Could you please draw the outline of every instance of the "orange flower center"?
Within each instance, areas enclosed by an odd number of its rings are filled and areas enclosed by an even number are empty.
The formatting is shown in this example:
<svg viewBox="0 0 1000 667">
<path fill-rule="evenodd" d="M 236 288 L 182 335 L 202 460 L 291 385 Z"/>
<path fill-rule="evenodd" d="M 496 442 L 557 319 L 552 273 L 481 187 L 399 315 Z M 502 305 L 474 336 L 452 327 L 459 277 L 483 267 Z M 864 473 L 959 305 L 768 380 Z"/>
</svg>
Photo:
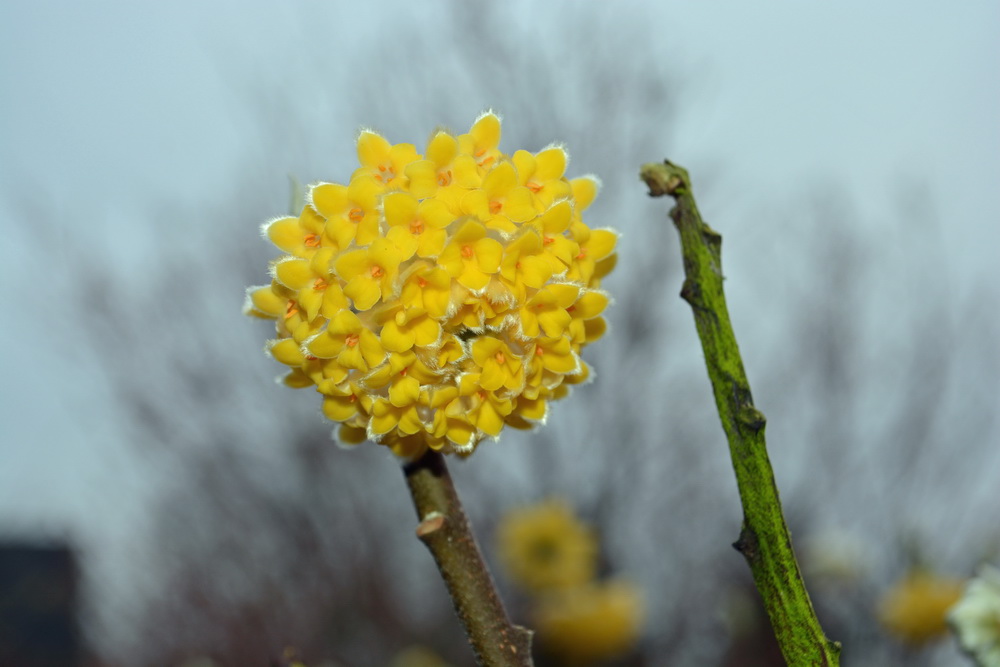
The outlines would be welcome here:
<svg viewBox="0 0 1000 667">
<path fill-rule="evenodd" d="M 461 249 L 461 253 L 463 257 L 467 259 L 471 259 L 474 253 L 471 245 L 464 245 Z"/>
<path fill-rule="evenodd" d="M 498 364 L 504 364 L 506 360 L 505 356 L 502 351 L 498 351 L 495 355 L 495 359 Z"/>
<path fill-rule="evenodd" d="M 490 156 L 484 157 L 487 151 L 487 148 L 480 148 L 475 151 L 474 155 L 477 159 L 477 163 L 481 166 L 485 166 L 495 160 L 494 156 Z"/>
<path fill-rule="evenodd" d="M 385 273 L 383 268 L 377 265 L 373 265 L 370 270 L 371 277 L 376 279 L 381 278 Z"/>
<path fill-rule="evenodd" d="M 359 335 L 354 333 L 346 335 L 345 342 L 346 346 L 352 348 L 358 344 L 359 340 Z"/>
<path fill-rule="evenodd" d="M 444 187 L 450 185 L 452 181 L 452 174 L 450 170 L 442 172 L 438 172 L 437 177 L 437 181 L 440 187 Z"/>
<path fill-rule="evenodd" d="M 313 289 L 317 291 L 321 291 L 326 289 L 328 287 L 328 283 L 322 278 L 319 278 L 314 281 L 313 285 Z"/>
<path fill-rule="evenodd" d="M 348 214 L 349 219 L 353 222 L 360 222 L 364 217 L 364 213 L 361 208 L 354 207 L 350 210 Z"/>
<path fill-rule="evenodd" d="M 395 173 L 393 167 L 390 165 L 380 164 L 377 168 L 380 173 L 375 174 L 375 179 L 381 182 L 387 182 L 395 178 Z"/>
<path fill-rule="evenodd" d="M 303 242 L 305 246 L 310 247 L 318 247 L 321 243 L 319 235 L 314 233 L 310 233 L 304 237 Z"/>
<path fill-rule="evenodd" d="M 540 191 L 544 186 L 534 181 L 530 181 L 525 185 L 531 192 L 536 193 Z"/>
<path fill-rule="evenodd" d="M 587 251 L 585 247 L 581 247 L 579 254 L 576 257 L 576 259 L 582 259 L 586 257 Z"/>
<path fill-rule="evenodd" d="M 489 210 L 491 214 L 495 215 L 499 213 L 502 209 L 502 204 L 498 201 L 489 201 Z"/>
<path fill-rule="evenodd" d="M 424 223 L 421 219 L 417 218 L 410 222 L 409 228 L 411 233 L 415 235 L 421 234 L 424 230 Z"/>
<path fill-rule="evenodd" d="M 283 318 L 287 319 L 298 313 L 297 305 L 295 301 L 290 300 L 286 309 L 286 312 Z"/>
<path fill-rule="evenodd" d="M 546 245 L 550 245 L 556 242 L 554 238 L 549 236 L 545 236 L 543 239 L 543 244 Z"/>
<path fill-rule="evenodd" d="M 426 287 L 428 283 L 426 279 L 422 277 L 418 277 L 417 279 L 417 283 L 420 288 L 422 288 Z"/>
</svg>

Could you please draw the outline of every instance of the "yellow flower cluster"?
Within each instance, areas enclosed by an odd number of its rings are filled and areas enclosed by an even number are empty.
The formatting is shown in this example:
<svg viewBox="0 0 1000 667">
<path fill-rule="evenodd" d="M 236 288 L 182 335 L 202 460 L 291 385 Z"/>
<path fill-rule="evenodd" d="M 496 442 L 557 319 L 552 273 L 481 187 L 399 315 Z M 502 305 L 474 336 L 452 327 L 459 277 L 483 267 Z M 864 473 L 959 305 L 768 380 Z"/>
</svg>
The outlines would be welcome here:
<svg viewBox="0 0 1000 667">
<path fill-rule="evenodd" d="M 561 589 L 582 585 L 593 579 L 597 569 L 598 547 L 596 538 L 591 528 L 577 518 L 566 503 L 558 500 L 550 500 L 539 504 L 513 510 L 504 515 L 497 529 L 497 537 L 500 559 L 509 577 L 524 589 L 536 593 L 548 590 Z"/>
<path fill-rule="evenodd" d="M 563 665 L 586 665 L 620 656 L 628 652 L 638 641 L 643 619 L 643 606 L 640 592 L 632 585 L 623 581 L 610 580 L 590 583 L 586 585 L 557 592 L 540 598 L 533 616 L 534 628 L 538 634 L 540 644 L 547 653 L 557 657 Z"/>
<path fill-rule="evenodd" d="M 602 335 L 608 296 L 599 289 L 601 279 L 614 267 L 617 236 L 612 230 L 588 228 L 580 216 L 597 194 L 598 182 L 591 177 L 566 180 L 567 153 L 556 145 L 534 154 L 521 149 L 509 156 L 499 152 L 500 119 L 490 111 L 479 118 L 465 135 L 436 131 L 422 156 L 412 144 L 392 144 L 373 131 L 362 131 L 356 144 L 360 164 L 347 185 L 325 182 L 312 186 L 300 216 L 275 219 L 264 226 L 264 234 L 286 254 L 271 263 L 272 284 L 248 290 L 246 313 L 277 321 L 277 338 L 267 345 L 272 357 L 291 368 L 284 382 L 293 387 L 314 386 L 323 396 L 323 414 L 344 425 L 340 435 L 347 443 L 369 439 L 386 445 L 402 456 L 417 456 L 427 448 L 468 454 L 486 436 L 498 437 L 505 424 L 524 429 L 545 419 L 548 401 L 560 398 L 589 375 L 579 351 Z"/>
<path fill-rule="evenodd" d="M 958 579 L 944 577 L 920 570 L 907 574 L 881 597 L 878 607 L 878 620 L 888 632 L 908 644 L 919 645 L 944 636 L 948 631 L 947 612 L 960 600 L 965 582 Z"/>
<path fill-rule="evenodd" d="M 591 527 L 577 518 L 566 503 L 558 500 L 551 500 L 510 511 L 502 519 L 496 532 L 501 562 L 510 579 L 533 596 L 533 625 L 542 649 L 561 664 L 573 665 L 586 664 L 622 655 L 634 646 L 640 635 L 644 613 L 642 596 L 635 586 L 623 580 L 596 580 L 599 553 L 597 540 Z"/>
</svg>

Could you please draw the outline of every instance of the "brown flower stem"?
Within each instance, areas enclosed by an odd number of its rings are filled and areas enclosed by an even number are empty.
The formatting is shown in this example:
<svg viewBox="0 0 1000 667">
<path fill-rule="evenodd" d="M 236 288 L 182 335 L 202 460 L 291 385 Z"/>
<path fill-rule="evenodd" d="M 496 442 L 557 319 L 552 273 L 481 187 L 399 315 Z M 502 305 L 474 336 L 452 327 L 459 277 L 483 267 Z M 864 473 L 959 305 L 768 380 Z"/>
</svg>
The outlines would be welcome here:
<svg viewBox="0 0 1000 667">
<path fill-rule="evenodd" d="M 511 623 L 475 539 L 442 455 L 430 449 L 424 455 L 404 467 L 404 473 L 420 522 L 415 533 L 430 551 L 452 598 L 457 614 L 465 629 L 479 664 L 487 666 L 531 667 L 531 631 Z"/>
<path fill-rule="evenodd" d="M 727 437 L 744 513 L 744 521 L 738 541 L 733 545 L 747 560 L 787 665 L 839 665 L 840 643 L 829 641 L 820 626 L 796 561 L 767 452 L 764 434 L 766 419 L 754 406 L 749 385 L 730 320 L 724 294 L 721 255 L 721 236 L 702 220 L 692 193 L 690 179 L 685 169 L 666 161 L 643 165 L 640 176 L 647 184 L 650 196 L 670 195 L 677 203 L 669 213 L 680 235 L 685 277 L 680 295 L 692 308 L 720 418 Z"/>
</svg>

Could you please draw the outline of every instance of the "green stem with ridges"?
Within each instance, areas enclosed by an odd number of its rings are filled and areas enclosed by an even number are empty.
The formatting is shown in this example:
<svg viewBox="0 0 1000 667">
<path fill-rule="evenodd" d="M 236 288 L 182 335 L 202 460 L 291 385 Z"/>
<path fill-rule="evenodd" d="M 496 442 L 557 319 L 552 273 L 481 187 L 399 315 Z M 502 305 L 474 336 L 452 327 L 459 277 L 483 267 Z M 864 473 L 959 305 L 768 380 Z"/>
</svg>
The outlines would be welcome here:
<svg viewBox="0 0 1000 667">
<path fill-rule="evenodd" d="M 790 665 L 839 665 L 840 644 L 827 639 L 817 618 L 796 561 L 766 448 L 764 415 L 754 407 L 751 392 L 730 320 L 724 294 L 721 255 L 721 236 L 702 220 L 692 193 L 689 175 L 685 169 L 666 161 L 643 165 L 640 176 L 649 188 L 650 196 L 671 196 L 676 203 L 669 213 L 680 235 L 685 277 L 680 296 L 691 306 L 702 345 L 719 415 L 727 437 L 744 513 L 744 519 L 739 538 L 733 546 L 742 553 L 749 565 L 785 660 Z"/>
</svg>

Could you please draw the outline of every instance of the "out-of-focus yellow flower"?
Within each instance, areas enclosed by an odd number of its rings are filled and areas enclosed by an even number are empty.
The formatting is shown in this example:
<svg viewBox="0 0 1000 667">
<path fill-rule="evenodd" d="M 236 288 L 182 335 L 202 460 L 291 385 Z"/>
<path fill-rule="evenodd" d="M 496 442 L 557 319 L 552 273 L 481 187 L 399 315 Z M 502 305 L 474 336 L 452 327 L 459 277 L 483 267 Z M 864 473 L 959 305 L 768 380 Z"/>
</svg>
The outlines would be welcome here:
<svg viewBox="0 0 1000 667">
<path fill-rule="evenodd" d="M 296 388 L 312 386 L 324 396 L 323 414 L 342 423 L 341 439 L 354 444 L 364 437 L 388 446 L 400 456 L 417 456 L 428 448 L 467 455 L 486 437 L 498 437 L 505 425 L 526 429 L 545 420 L 547 405 L 590 376 L 580 351 L 607 330 L 602 315 L 610 300 L 599 284 L 614 264 L 617 233 L 606 229 L 592 230 L 581 217 L 596 195 L 599 183 L 592 176 L 566 180 L 567 152 L 554 144 L 534 154 L 520 149 L 510 156 L 500 152 L 501 119 L 488 111 L 463 135 L 435 132 L 422 155 L 412 144 L 392 144 L 373 131 L 364 130 L 357 140 L 358 166 L 347 184 L 321 183 L 312 186 L 300 215 L 275 219 L 263 226 L 264 235 L 285 254 L 271 263 L 271 284 L 247 290 L 246 313 L 277 321 L 277 338 L 266 345 L 270 355 L 290 369 L 283 383 Z"/>
<path fill-rule="evenodd" d="M 567 504 L 557 499 L 513 510 L 504 515 L 497 530 L 497 540 L 501 561 L 510 578 L 520 586 L 534 592 L 579 586 L 592 580 L 596 571 L 598 551 L 597 542 L 592 530 L 575 516 Z"/>
<path fill-rule="evenodd" d="M 919 645 L 941 637 L 947 633 L 946 613 L 961 597 L 964 581 L 935 575 L 924 571 L 915 571 L 906 575 L 881 597 L 878 607 L 878 619 L 887 632 L 908 644 Z"/>
<path fill-rule="evenodd" d="M 540 598 L 535 610 L 534 621 L 538 641 L 543 650 L 557 657 L 566 664 L 587 664 L 625 654 L 634 646 L 640 636 L 644 615 L 642 598 L 636 587 L 626 582 L 611 580 L 568 589 L 551 593 Z"/>
<path fill-rule="evenodd" d="M 990 566 L 984 566 L 976 577 L 969 582 L 960 601 L 949 611 L 948 618 L 958 637 L 963 650 L 982 667 L 1000 667 L 1000 569 Z"/>
<path fill-rule="evenodd" d="M 435 652 L 423 646 L 411 646 L 398 653 L 392 660 L 391 667 L 449 667 L 449 664 Z"/>
</svg>

